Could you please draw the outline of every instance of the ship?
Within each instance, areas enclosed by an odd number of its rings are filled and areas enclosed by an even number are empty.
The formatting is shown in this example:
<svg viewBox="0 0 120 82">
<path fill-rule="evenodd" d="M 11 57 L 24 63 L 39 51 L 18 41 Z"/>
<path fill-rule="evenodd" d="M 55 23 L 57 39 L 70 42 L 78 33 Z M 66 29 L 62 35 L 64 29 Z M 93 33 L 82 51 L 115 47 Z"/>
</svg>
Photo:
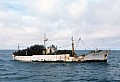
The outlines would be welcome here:
<svg viewBox="0 0 120 82">
<path fill-rule="evenodd" d="M 110 52 L 110 50 L 98 50 L 98 49 L 90 51 L 89 53 L 85 54 L 76 54 L 74 48 L 74 42 L 73 37 L 71 38 L 72 42 L 72 50 L 57 50 L 57 46 L 51 45 L 53 46 L 46 47 L 46 43 L 47 39 L 45 35 L 44 36 L 44 45 L 36 45 L 32 46 L 29 48 L 21 50 L 18 49 L 17 51 L 13 52 L 12 56 L 14 60 L 22 61 L 27 62 L 107 62 L 108 56 Z M 19 49 L 19 46 L 18 47 Z"/>
</svg>

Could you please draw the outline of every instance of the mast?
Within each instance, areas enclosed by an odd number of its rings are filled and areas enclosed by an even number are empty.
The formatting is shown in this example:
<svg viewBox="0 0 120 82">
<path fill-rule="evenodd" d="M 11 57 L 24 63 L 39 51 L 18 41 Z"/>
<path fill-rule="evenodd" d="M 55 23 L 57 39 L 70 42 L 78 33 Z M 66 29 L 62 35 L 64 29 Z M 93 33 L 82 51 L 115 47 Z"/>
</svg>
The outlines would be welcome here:
<svg viewBox="0 0 120 82">
<path fill-rule="evenodd" d="M 20 47 L 20 46 L 19 42 L 18 45 L 18 51 Z"/>
<path fill-rule="evenodd" d="M 46 37 L 46 34 L 44 34 L 44 46 L 46 50 L 46 45 L 45 41 Z"/>
<path fill-rule="evenodd" d="M 44 41 L 45 53 L 46 55 L 46 41 L 48 41 L 48 38 L 46 38 L 46 34 L 44 34 Z"/>
<path fill-rule="evenodd" d="M 72 55 L 73 57 L 75 52 L 74 49 L 74 41 L 72 36 Z"/>
<path fill-rule="evenodd" d="M 44 34 L 44 46 L 46 49 L 46 41 L 48 41 L 48 38 L 46 38 L 46 34 Z"/>
</svg>

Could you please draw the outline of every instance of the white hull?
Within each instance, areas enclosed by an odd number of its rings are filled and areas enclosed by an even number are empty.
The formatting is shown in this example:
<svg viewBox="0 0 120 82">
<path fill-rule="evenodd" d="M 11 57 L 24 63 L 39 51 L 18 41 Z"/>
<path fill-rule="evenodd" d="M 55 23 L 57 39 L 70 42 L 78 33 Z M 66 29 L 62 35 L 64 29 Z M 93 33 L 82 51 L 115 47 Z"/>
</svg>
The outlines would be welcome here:
<svg viewBox="0 0 120 82">
<path fill-rule="evenodd" d="M 66 54 L 54 55 L 39 55 L 25 56 L 18 56 L 12 55 L 13 59 L 16 60 L 22 61 L 33 62 L 37 61 L 38 62 L 78 62 L 93 61 L 107 61 L 108 56 L 109 52 L 110 51 L 99 51 L 101 52 L 91 53 L 86 55 L 82 55 L 78 57 L 70 57 L 70 54 Z"/>
<path fill-rule="evenodd" d="M 13 54 L 13 59 L 16 60 L 24 61 L 33 62 L 37 62 L 35 61 L 42 62 L 59 62 L 57 61 L 61 62 L 59 61 L 64 62 L 78 61 L 73 57 L 69 57 L 71 56 L 68 54 L 63 54 L 61 55 L 40 55 L 26 56 L 14 56 Z"/>
<path fill-rule="evenodd" d="M 93 61 L 97 61 L 95 62 L 99 61 L 97 62 L 102 61 L 107 61 L 108 56 L 110 51 L 105 50 L 100 52 L 91 53 L 87 55 L 85 55 L 79 56 L 79 57 L 82 62 Z"/>
</svg>

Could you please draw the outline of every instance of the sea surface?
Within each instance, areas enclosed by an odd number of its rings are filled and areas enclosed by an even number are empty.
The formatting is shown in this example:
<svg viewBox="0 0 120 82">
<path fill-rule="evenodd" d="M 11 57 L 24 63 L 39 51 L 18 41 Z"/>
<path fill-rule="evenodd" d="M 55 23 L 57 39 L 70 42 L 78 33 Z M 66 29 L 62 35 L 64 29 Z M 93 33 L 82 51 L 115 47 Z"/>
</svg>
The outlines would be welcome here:
<svg viewBox="0 0 120 82">
<path fill-rule="evenodd" d="M 120 82 L 120 51 L 118 50 L 112 50 L 108 58 L 108 61 L 105 63 L 95 62 L 97 63 L 44 63 L 36 62 L 38 63 L 26 62 L 14 61 L 11 56 L 11 54 L 15 51 L 13 50 L 0 50 L 0 82 Z M 80 54 L 84 52 L 85 51 L 77 51 L 78 54 Z"/>
</svg>

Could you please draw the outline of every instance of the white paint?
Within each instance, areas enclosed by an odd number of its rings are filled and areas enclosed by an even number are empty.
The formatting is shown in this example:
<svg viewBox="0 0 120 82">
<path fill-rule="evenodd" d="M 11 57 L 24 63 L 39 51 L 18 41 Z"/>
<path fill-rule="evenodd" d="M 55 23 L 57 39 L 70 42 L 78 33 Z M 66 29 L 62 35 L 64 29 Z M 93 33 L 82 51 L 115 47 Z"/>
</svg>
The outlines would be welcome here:
<svg viewBox="0 0 120 82">
<path fill-rule="evenodd" d="M 98 53 L 92 53 L 84 56 L 84 57 L 82 56 L 78 57 L 82 60 L 80 61 L 93 60 L 107 60 L 109 53 L 109 51 L 102 51 Z M 106 58 L 105 56 L 106 54 Z"/>
<path fill-rule="evenodd" d="M 13 57 L 13 59 L 23 61 L 32 61 L 30 62 L 35 61 L 71 61 L 72 59 L 71 57 L 70 59 L 70 54 L 64 54 L 60 55 L 40 55 L 26 56 L 16 56 L 12 55 Z"/>
</svg>

